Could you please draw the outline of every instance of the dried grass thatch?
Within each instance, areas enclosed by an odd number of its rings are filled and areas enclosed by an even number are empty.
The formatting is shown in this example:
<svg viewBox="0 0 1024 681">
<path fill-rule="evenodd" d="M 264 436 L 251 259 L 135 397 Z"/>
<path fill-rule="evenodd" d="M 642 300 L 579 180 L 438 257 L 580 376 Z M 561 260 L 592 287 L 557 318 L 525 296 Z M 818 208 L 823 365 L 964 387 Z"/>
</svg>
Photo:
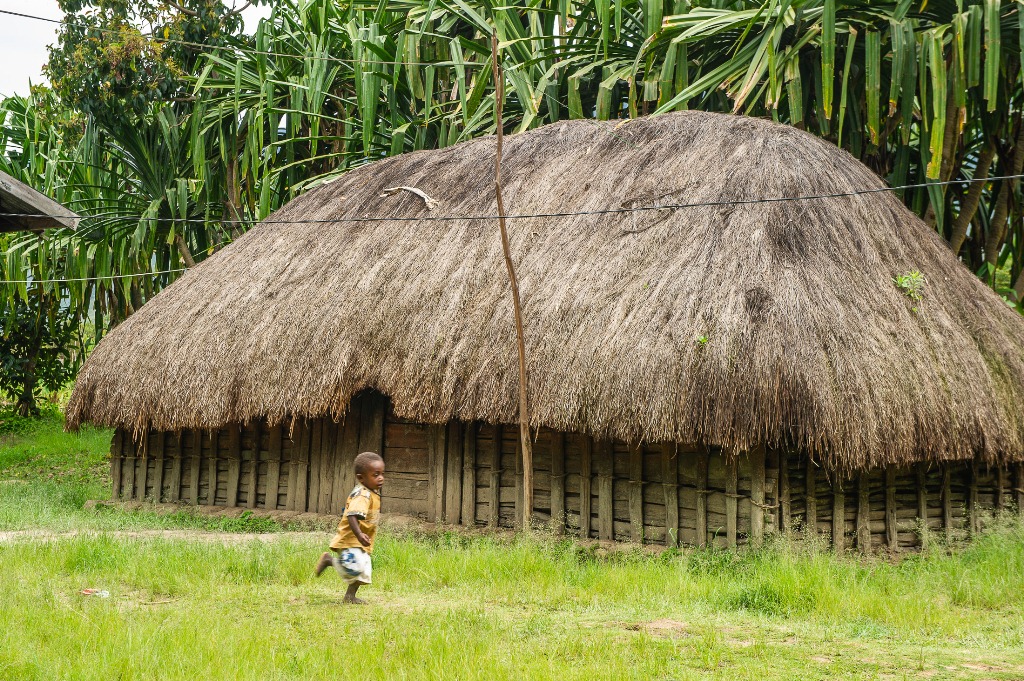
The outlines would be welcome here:
<svg viewBox="0 0 1024 681">
<path fill-rule="evenodd" d="M 938 236 L 888 192 L 851 197 L 511 221 L 512 244 L 523 289 L 533 424 L 631 440 L 701 442 L 739 450 L 761 442 L 800 446 L 825 462 L 846 469 L 922 459 L 1020 459 L 1024 440 L 1024 320 L 959 264 Z M 329 222 L 343 218 L 494 215 L 492 137 L 437 151 L 413 153 L 375 162 L 295 200 L 228 248 L 205 261 L 110 333 L 83 368 L 67 413 L 70 428 L 87 421 L 138 429 L 204 428 L 265 417 L 342 415 L 355 392 L 371 387 L 391 396 L 396 413 L 423 421 L 470 420 L 515 422 L 518 378 L 510 296 L 495 220 Z M 794 129 L 748 118 L 685 112 L 624 122 L 568 121 L 512 137 L 506 141 L 506 203 L 512 215 L 844 192 L 882 187 L 879 178 L 836 146 Z M 915 270 L 926 276 L 923 300 L 914 303 L 893 278 Z M 413 192 L 381 192 L 397 186 L 416 187 L 437 201 L 433 211 Z"/>
</svg>

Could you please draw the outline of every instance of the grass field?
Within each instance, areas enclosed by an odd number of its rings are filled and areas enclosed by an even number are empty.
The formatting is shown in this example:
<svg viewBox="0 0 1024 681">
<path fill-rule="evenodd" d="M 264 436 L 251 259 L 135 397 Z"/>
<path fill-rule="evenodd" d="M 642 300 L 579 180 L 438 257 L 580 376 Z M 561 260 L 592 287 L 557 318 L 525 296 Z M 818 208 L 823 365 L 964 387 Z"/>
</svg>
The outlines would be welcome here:
<svg viewBox="0 0 1024 681">
<path fill-rule="evenodd" d="M 383 531 L 375 553 L 375 583 L 362 591 L 370 606 L 343 606 L 341 581 L 332 572 L 313 579 L 311 568 L 329 536 L 322 533 L 243 534 L 284 530 L 268 519 L 209 518 L 184 511 L 169 515 L 83 507 L 86 499 L 106 497 L 106 431 L 63 434 L 56 411 L 34 422 L 0 417 L 0 679 L 310 679 L 345 675 L 363 679 L 440 678 L 695 679 L 1023 679 L 1024 670 L 1024 526 L 1007 518 L 970 546 L 951 551 L 941 548 L 895 562 L 835 557 L 821 547 L 796 548 L 780 541 L 756 552 L 689 551 L 652 554 L 633 549 L 608 553 L 550 537 Z M 138 530 L 178 529 L 171 539 L 137 536 Z M 82 596 L 86 587 L 107 589 L 110 598 Z M 232 532 L 209 541 L 207 531 Z"/>
</svg>

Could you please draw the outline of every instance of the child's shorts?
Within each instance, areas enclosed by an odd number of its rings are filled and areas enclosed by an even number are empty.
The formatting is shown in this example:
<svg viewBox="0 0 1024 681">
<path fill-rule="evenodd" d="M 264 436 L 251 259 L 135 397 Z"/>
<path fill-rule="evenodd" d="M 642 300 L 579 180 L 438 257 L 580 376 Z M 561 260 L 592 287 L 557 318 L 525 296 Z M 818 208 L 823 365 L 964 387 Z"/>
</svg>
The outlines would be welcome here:
<svg viewBox="0 0 1024 681">
<path fill-rule="evenodd" d="M 346 548 L 334 553 L 332 557 L 332 562 L 336 570 L 345 582 L 350 584 L 356 582 L 370 585 L 372 576 L 372 567 L 371 556 L 361 548 Z"/>
</svg>

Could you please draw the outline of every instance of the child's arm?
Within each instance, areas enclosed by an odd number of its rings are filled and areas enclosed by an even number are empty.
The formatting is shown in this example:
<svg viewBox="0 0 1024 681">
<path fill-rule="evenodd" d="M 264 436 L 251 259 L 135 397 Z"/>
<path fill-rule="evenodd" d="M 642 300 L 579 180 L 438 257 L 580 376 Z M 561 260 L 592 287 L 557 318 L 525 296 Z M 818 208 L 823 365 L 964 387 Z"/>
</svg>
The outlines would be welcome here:
<svg viewBox="0 0 1024 681">
<path fill-rule="evenodd" d="M 354 515 L 347 516 L 350 527 L 358 541 L 364 546 L 370 546 L 370 541 L 366 534 L 363 533 L 359 525 L 359 516 Z"/>
</svg>

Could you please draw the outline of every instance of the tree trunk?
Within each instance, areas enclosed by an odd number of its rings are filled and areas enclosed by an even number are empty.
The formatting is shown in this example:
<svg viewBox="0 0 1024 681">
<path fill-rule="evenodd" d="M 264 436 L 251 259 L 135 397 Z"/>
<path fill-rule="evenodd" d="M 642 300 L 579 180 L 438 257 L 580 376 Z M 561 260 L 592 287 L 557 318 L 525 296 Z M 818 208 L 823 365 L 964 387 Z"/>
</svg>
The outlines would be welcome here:
<svg viewBox="0 0 1024 681">
<path fill-rule="evenodd" d="M 245 232 L 242 228 L 242 216 L 237 177 L 238 173 L 237 148 L 237 139 L 235 151 L 230 162 L 226 164 L 225 180 L 226 184 L 226 191 L 225 206 L 228 217 L 232 221 L 230 231 L 233 240 L 238 238 Z"/>
<path fill-rule="evenodd" d="M 1016 179 L 1002 181 L 985 246 L 984 260 L 992 266 L 997 266 L 999 253 L 1007 232 L 1007 225 L 1009 214 L 1010 198 L 1018 183 Z M 1017 127 L 1017 133 L 1010 162 L 1005 167 L 1005 174 L 1013 176 L 1020 175 L 1024 166 L 1024 125 L 1018 118 Z"/>
<path fill-rule="evenodd" d="M 179 232 L 175 236 L 175 244 L 180 256 L 188 269 L 196 266 L 196 262 L 193 257 L 183 237 Z"/>
<path fill-rule="evenodd" d="M 996 145 L 990 140 L 980 153 L 975 176 L 976 181 L 971 183 L 961 205 L 961 209 L 952 226 L 949 244 L 954 254 L 959 254 L 967 235 L 968 228 L 976 213 L 986 184 L 984 180 L 988 177 L 992 163 L 995 157 Z"/>
</svg>

